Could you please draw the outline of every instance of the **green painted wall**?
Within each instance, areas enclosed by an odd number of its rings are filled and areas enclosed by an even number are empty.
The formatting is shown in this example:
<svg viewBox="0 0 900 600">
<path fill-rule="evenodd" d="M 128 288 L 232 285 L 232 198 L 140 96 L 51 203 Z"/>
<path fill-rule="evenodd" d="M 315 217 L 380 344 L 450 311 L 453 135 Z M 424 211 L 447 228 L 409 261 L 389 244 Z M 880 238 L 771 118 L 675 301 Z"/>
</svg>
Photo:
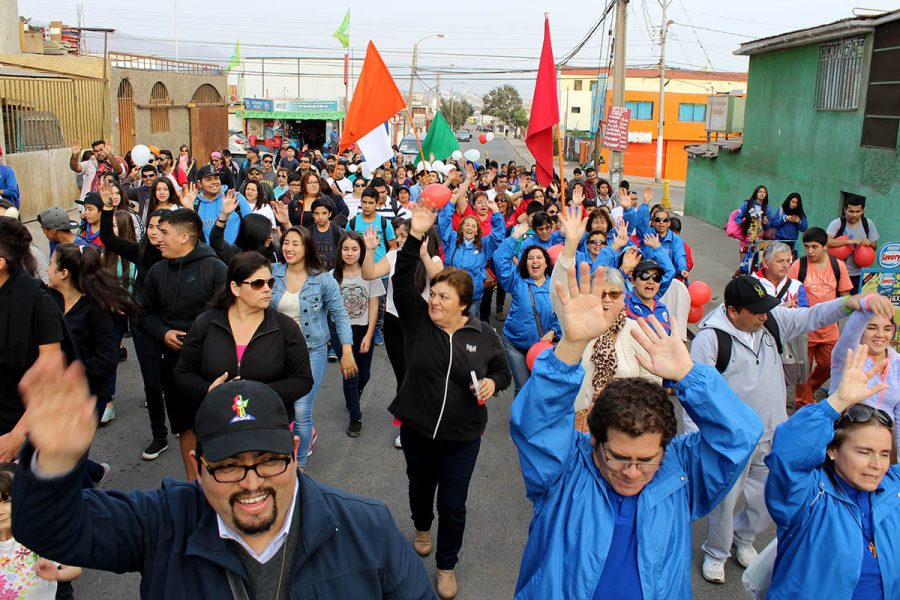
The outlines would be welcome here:
<svg viewBox="0 0 900 600">
<path fill-rule="evenodd" d="M 860 141 L 865 93 L 863 88 L 858 111 L 815 111 L 818 46 L 805 47 L 752 56 L 750 62 L 743 148 L 735 153 L 720 151 L 717 159 L 698 158 L 689 161 L 684 212 L 718 225 L 724 225 L 729 214 L 750 196 L 756 185 L 767 185 L 771 205 L 778 206 L 790 192 L 800 192 L 811 225 L 824 227 L 839 214 L 841 190 L 867 196 L 866 215 L 875 221 L 883 241 L 900 240 L 900 221 L 896 214 L 900 198 L 900 152 L 861 148 Z M 864 60 L 867 70 L 871 41 L 870 35 Z M 869 78 L 864 72 L 863 83 Z"/>
</svg>

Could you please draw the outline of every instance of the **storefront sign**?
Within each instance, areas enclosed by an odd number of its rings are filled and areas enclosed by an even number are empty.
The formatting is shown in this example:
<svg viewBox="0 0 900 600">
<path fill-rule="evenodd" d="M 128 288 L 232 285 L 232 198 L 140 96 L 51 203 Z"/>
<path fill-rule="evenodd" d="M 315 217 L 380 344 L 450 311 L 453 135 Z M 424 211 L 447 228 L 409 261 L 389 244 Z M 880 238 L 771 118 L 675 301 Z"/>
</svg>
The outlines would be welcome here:
<svg viewBox="0 0 900 600">
<path fill-rule="evenodd" d="M 615 106 L 610 106 L 608 113 L 606 125 L 604 129 L 603 143 L 603 147 L 618 151 L 626 151 L 628 143 L 628 128 L 630 120 L 631 109 Z"/>
<path fill-rule="evenodd" d="M 900 242 L 890 242 L 883 245 L 878 253 L 876 264 L 869 268 L 861 269 L 861 293 L 877 293 L 890 299 L 894 305 L 895 309 L 894 313 L 895 321 L 900 322 Z M 897 330 L 891 343 L 894 349 L 900 351 L 900 330 Z"/>
<path fill-rule="evenodd" d="M 294 113 L 301 112 L 333 112 L 338 111 L 338 101 L 300 100 L 279 100 L 274 102 L 274 112 L 290 112 Z"/>
<path fill-rule="evenodd" d="M 245 98 L 243 101 L 243 106 L 245 110 L 269 112 L 274 111 L 274 105 L 272 100 L 266 99 L 251 99 Z"/>
</svg>

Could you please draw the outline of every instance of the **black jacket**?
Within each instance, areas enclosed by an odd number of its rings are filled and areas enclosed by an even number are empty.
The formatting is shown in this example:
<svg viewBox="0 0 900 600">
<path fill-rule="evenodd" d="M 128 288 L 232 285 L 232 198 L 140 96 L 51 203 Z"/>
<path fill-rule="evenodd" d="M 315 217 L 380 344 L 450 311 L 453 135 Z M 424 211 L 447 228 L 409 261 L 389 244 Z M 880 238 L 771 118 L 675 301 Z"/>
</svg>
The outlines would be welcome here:
<svg viewBox="0 0 900 600">
<path fill-rule="evenodd" d="M 289 415 L 293 415 L 293 402 L 310 392 L 313 382 L 308 351 L 302 331 L 293 319 L 270 308 L 265 311 L 263 320 L 252 337 L 239 364 L 237 358 L 235 345 L 226 310 L 212 309 L 199 316 L 188 332 L 175 371 L 176 384 L 197 404 L 205 397 L 211 382 L 227 371 L 229 380 L 238 377 L 267 384 L 281 396 Z"/>
<path fill-rule="evenodd" d="M 396 269 L 393 278 L 394 300 L 404 331 L 404 348 L 407 359 L 407 373 L 400 390 L 388 410 L 399 420 L 419 433 L 435 439 L 455 441 L 472 441 L 478 439 L 484 431 L 487 421 L 487 405 L 479 405 L 475 394 L 470 390 L 471 380 L 470 372 L 474 371 L 478 379 L 489 377 L 494 380 L 497 393 L 507 388 L 511 381 L 511 375 L 499 336 L 490 326 L 471 317 L 467 324 L 450 335 L 435 325 L 429 315 L 428 306 L 416 287 L 414 277 L 421 241 L 410 235 L 397 256 Z"/>
<path fill-rule="evenodd" d="M 119 342 L 116 334 L 112 313 L 103 309 L 86 296 L 82 296 L 65 315 L 65 321 L 72 336 L 78 356 L 84 367 L 91 393 L 101 400 L 110 400 L 108 376 L 116 372 L 119 356 Z M 51 290 L 51 295 L 61 310 L 64 311 L 64 298 L 57 292 Z"/>
<path fill-rule="evenodd" d="M 143 289 L 139 297 L 141 308 L 139 326 L 142 332 L 158 343 L 162 343 L 166 332 L 173 329 L 187 332 L 197 317 L 206 310 L 208 304 L 224 287 L 228 269 L 208 245 L 198 242 L 194 249 L 184 257 L 164 260 L 152 266 L 146 276 Z"/>
<path fill-rule="evenodd" d="M 162 260 L 162 255 L 156 247 L 149 243 L 149 239 L 145 236 L 141 242 L 134 242 L 117 237 L 113 231 L 113 221 L 115 210 L 101 210 L 100 229 L 99 237 L 105 248 L 133 263 L 136 267 L 136 274 L 133 286 L 133 292 L 135 296 L 142 290 L 144 280 L 149 270 L 153 265 Z"/>
</svg>

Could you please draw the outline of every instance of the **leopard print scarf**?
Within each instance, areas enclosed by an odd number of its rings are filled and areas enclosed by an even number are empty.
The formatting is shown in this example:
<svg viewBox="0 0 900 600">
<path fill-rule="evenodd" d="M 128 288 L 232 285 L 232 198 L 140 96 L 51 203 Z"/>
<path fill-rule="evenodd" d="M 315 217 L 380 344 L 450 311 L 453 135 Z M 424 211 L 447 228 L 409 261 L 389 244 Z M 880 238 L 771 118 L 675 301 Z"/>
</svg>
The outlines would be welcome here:
<svg viewBox="0 0 900 600">
<path fill-rule="evenodd" d="M 591 356 L 591 361 L 595 368 L 592 379 L 592 384 L 595 394 L 606 386 L 615 376 L 618 364 L 618 360 L 615 348 L 615 336 L 624 328 L 626 319 L 626 311 L 622 310 L 609 329 L 597 338 Z"/>
</svg>

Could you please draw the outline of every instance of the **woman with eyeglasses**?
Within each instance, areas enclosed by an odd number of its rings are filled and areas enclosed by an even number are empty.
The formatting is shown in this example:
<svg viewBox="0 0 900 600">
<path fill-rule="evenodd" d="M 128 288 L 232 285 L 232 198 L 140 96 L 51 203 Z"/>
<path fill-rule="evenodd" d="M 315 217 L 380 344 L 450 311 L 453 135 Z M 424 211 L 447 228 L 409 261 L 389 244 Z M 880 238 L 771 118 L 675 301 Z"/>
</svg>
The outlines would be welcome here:
<svg viewBox="0 0 900 600">
<path fill-rule="evenodd" d="M 222 383 L 236 379 L 257 381 L 266 384 L 279 394 L 289 415 L 293 413 L 294 400 L 310 391 L 313 385 L 309 354 L 301 330 L 295 321 L 272 307 L 272 292 L 274 280 L 269 262 L 257 252 L 243 252 L 230 260 L 225 288 L 220 294 L 216 307 L 201 314 L 187 332 L 175 372 L 176 383 L 197 407 L 209 391 Z"/>
<path fill-rule="evenodd" d="M 884 391 L 865 399 L 864 404 L 879 408 L 890 414 L 895 422 L 900 418 L 900 355 L 891 345 L 895 335 L 897 326 L 894 317 L 894 307 L 888 298 L 875 294 L 870 294 L 861 299 L 861 310 L 853 312 L 846 321 L 839 339 L 832 352 L 830 386 L 830 393 L 836 392 L 844 370 L 844 358 L 848 349 L 854 348 L 859 344 L 865 345 L 868 350 L 865 366 L 865 370 L 876 369 L 876 375 L 870 380 L 870 384 L 885 382 L 890 386 Z M 895 431 L 897 444 L 900 448 L 900 431 Z"/>
<path fill-rule="evenodd" d="M 227 187 L 227 189 L 235 189 L 235 185 L 234 176 L 230 169 L 225 165 L 223 155 L 218 151 L 213 151 L 210 156 L 209 164 L 213 166 L 217 171 L 222 185 Z"/>
<path fill-rule="evenodd" d="M 527 224 L 520 224 L 514 228 L 511 236 L 504 241 L 494 253 L 493 263 L 500 286 L 512 297 L 510 308 L 503 331 L 503 345 L 514 381 L 516 395 L 531 375 L 525 359 L 530 348 L 539 341 L 555 342 L 561 335 L 560 325 L 550 301 L 550 276 L 553 266 L 548 252 L 540 246 L 529 246 L 515 264 L 514 260 L 516 252 L 516 246 L 528 228 Z"/>
<path fill-rule="evenodd" d="M 860 346 L 854 351 L 847 349 L 843 358 L 844 369 L 838 387 L 826 400 L 799 410 L 775 430 L 772 450 L 765 460 L 769 470 L 765 491 L 767 509 L 777 525 L 778 545 L 772 580 L 767 596 L 769 600 L 804 598 L 839 598 L 851 600 L 895 599 L 900 595 L 900 539 L 900 466 L 890 464 L 895 450 L 894 422 L 885 411 L 863 403 L 888 390 L 889 384 L 884 382 L 870 383 L 878 378 L 878 366 L 866 369 L 871 357 L 867 346 Z"/>
<path fill-rule="evenodd" d="M 367 186 L 367 182 L 361 175 L 357 175 L 353 183 L 353 192 L 345 195 L 343 199 L 349 211 L 349 218 L 352 218 L 360 212 L 362 193 Z"/>
<path fill-rule="evenodd" d="M 616 378 L 643 377 L 657 383 L 661 382 L 660 378 L 646 370 L 638 361 L 637 355 L 648 356 L 645 350 L 635 341 L 632 332 L 641 330 L 636 321 L 628 318 L 625 308 L 626 284 L 622 272 L 614 268 L 605 268 L 603 281 L 602 307 L 610 328 L 586 345 L 581 361 L 585 375 L 574 402 L 575 428 L 588 433 L 587 416 L 600 393 L 609 382 Z M 563 308 L 555 286 L 557 282 L 566 285 L 568 270 L 575 265 L 577 274 L 587 256 L 577 250 L 578 240 L 582 239 L 587 220 L 582 219 L 583 208 L 570 205 L 564 213 L 561 226 L 566 242 L 554 268 L 550 283 L 550 293 L 554 314 L 558 314 Z M 588 234 L 588 240 L 605 241 L 606 233 L 596 229 Z"/>
<path fill-rule="evenodd" d="M 340 365 L 344 379 L 357 375 L 357 369 L 352 350 L 353 338 L 349 320 L 337 281 L 325 270 L 317 253 L 314 238 L 309 229 L 301 227 L 291 227 L 284 232 L 281 242 L 284 263 L 275 264 L 272 268 L 275 280 L 275 286 L 272 293 L 272 304 L 278 311 L 294 320 L 300 327 L 306 341 L 314 384 L 305 395 L 295 397 L 293 404 L 294 424 L 294 434 L 300 438 L 298 453 L 298 467 L 304 470 L 317 436 L 313 426 L 313 411 L 317 394 L 323 380 L 327 363 L 327 345 L 330 335 L 328 321 L 334 323 L 342 350 Z"/>
</svg>

